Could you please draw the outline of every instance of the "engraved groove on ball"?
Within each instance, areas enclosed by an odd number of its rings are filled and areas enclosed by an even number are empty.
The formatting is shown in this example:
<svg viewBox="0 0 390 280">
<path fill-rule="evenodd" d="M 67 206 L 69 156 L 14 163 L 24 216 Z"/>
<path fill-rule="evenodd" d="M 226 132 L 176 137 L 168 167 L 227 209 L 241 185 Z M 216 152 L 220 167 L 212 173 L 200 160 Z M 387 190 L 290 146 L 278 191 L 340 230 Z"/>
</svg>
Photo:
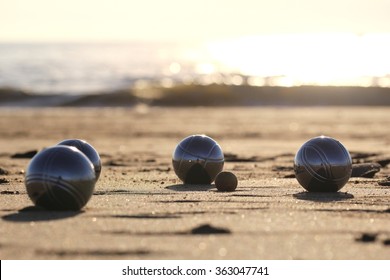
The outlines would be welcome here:
<svg viewBox="0 0 390 280">
<path fill-rule="evenodd" d="M 37 183 L 44 182 L 43 186 L 49 197 L 54 200 L 58 203 L 62 204 L 61 198 L 56 190 L 58 188 L 67 193 L 71 196 L 80 208 L 88 202 L 88 197 L 87 197 L 73 185 L 61 179 L 62 178 L 48 176 L 45 174 L 33 174 L 26 177 L 27 184 L 32 184 Z"/>
<path fill-rule="evenodd" d="M 95 186 L 96 180 L 94 167 L 86 155 L 74 147 L 61 145 L 57 145 L 43 150 L 33 157 L 29 164 L 26 172 L 25 181 L 27 192 L 30 198 L 36 205 L 52 210 L 78 210 L 85 206 L 88 201 L 91 197 Z"/>
<path fill-rule="evenodd" d="M 42 184 L 42 178 L 39 177 L 34 179 L 28 179 L 27 183 L 31 190 L 38 188 L 40 188 L 41 192 L 34 191 L 29 195 L 36 205 L 41 206 L 48 209 L 61 210 L 76 210 L 81 208 L 87 202 L 82 200 L 82 198 L 73 191 L 68 189 L 69 187 L 68 185 L 64 185 L 63 182 L 56 180 L 51 181 L 53 182 L 45 181 Z"/>
<path fill-rule="evenodd" d="M 294 160 L 294 170 L 298 181 L 306 190 L 319 192 L 336 191 L 340 190 L 348 181 L 351 175 L 352 169 L 352 160 L 346 148 L 338 141 L 330 137 L 320 136 L 322 137 L 316 137 L 304 143 L 297 153 Z"/>
<path fill-rule="evenodd" d="M 304 166 L 311 175 L 317 179 L 321 181 L 325 181 L 330 180 L 327 178 L 332 178 L 331 165 L 328 160 L 326 156 L 321 149 L 315 145 L 309 145 L 305 147 L 303 151 L 302 160 L 304 164 Z M 318 155 L 321 158 L 322 164 L 320 165 L 324 166 L 325 176 L 321 176 L 318 172 L 313 169 L 308 158 L 308 151 L 309 149 L 313 149 Z"/>
</svg>

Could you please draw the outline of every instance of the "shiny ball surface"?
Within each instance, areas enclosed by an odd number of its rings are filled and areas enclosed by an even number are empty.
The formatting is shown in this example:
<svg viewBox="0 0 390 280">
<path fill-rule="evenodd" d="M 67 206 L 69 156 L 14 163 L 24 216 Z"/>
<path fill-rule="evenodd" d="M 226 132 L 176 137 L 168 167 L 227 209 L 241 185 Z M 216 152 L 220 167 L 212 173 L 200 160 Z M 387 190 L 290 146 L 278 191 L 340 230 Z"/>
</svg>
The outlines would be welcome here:
<svg viewBox="0 0 390 280">
<path fill-rule="evenodd" d="M 342 188 L 348 181 L 351 175 L 352 169 L 352 161 L 348 150 L 338 141 L 330 137 L 320 136 L 312 139 L 303 144 L 296 154 L 294 161 L 294 170 L 296 178 L 302 187 L 311 192 L 336 192 Z"/>
<path fill-rule="evenodd" d="M 186 184 L 211 184 L 215 179 L 218 173 L 222 171 L 224 163 L 224 156 L 221 148 L 215 140 L 205 135 L 192 135 L 185 138 L 178 144 L 173 153 L 172 161 L 174 170 L 177 176 Z"/>
<path fill-rule="evenodd" d="M 218 191 L 225 192 L 232 192 L 236 190 L 238 183 L 237 177 L 236 177 L 234 173 L 226 171 L 221 171 L 217 176 L 215 180 L 215 184 Z"/>
<path fill-rule="evenodd" d="M 89 158 L 93 165 L 95 170 L 96 180 L 98 180 L 101 172 L 102 166 L 100 157 L 98 153 L 94 147 L 86 141 L 85 140 L 77 139 L 66 139 L 57 144 L 58 145 L 63 145 L 76 147 L 79 150 Z"/>
<path fill-rule="evenodd" d="M 74 147 L 61 145 L 57 145 L 43 150 L 34 156 L 31 160 L 26 171 L 25 178 L 25 184 L 28 195 L 35 205 L 51 210 L 78 210 L 85 206 L 91 197 L 96 183 L 95 170 L 90 160 L 80 151 Z"/>
</svg>

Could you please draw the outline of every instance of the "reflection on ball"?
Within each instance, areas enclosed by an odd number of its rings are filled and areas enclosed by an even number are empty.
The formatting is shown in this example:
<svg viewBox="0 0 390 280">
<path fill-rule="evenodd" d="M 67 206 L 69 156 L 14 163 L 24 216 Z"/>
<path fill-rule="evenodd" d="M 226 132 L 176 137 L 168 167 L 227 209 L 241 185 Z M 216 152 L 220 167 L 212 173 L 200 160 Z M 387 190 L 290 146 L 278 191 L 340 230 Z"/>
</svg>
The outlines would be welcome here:
<svg viewBox="0 0 390 280">
<path fill-rule="evenodd" d="M 98 153 L 95 149 L 94 147 L 84 140 L 78 139 L 66 139 L 68 140 L 64 140 L 57 144 L 58 145 L 63 145 L 76 147 L 79 150 L 89 158 L 93 165 L 95 170 L 96 179 L 97 181 L 100 175 L 102 166 L 100 157 Z"/>
<path fill-rule="evenodd" d="M 336 192 L 342 188 L 348 181 L 351 175 L 352 169 L 352 161 L 349 153 L 345 147 L 338 141 L 332 138 L 324 136 L 320 136 L 312 139 L 303 144 L 296 154 L 294 162 L 294 169 L 296 177 L 301 186 L 307 190 L 313 192 Z"/>
<path fill-rule="evenodd" d="M 221 148 L 215 140 L 205 135 L 193 135 L 185 138 L 179 143 L 174 151 L 172 160 L 175 173 L 184 183 L 193 184 L 211 184 L 215 179 L 218 173 L 222 171 L 224 163 L 224 156 Z"/>
<path fill-rule="evenodd" d="M 233 192 L 237 188 L 238 182 L 237 178 L 234 173 L 226 171 L 223 171 L 218 174 L 215 180 L 215 184 L 218 191 L 229 192 Z"/>
<path fill-rule="evenodd" d="M 78 210 L 85 206 L 88 201 L 92 196 L 96 180 L 94 168 L 91 162 L 84 154 L 74 147 L 58 145 L 43 150 L 34 156 L 30 162 L 25 175 L 25 183 L 28 195 L 35 205 L 53 210 Z"/>
</svg>

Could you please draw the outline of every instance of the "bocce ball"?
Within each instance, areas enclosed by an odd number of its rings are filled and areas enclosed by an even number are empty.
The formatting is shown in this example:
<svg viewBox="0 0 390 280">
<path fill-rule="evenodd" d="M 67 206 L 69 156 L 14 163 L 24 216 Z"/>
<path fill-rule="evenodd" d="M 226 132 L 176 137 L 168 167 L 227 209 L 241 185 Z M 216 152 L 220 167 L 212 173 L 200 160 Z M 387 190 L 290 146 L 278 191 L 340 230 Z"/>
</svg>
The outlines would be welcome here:
<svg viewBox="0 0 390 280">
<path fill-rule="evenodd" d="M 320 136 L 312 139 L 303 144 L 296 154 L 294 161 L 294 170 L 296 178 L 302 187 L 311 192 L 336 192 L 342 188 L 348 181 L 351 175 L 352 169 L 352 161 L 349 153 L 345 147 L 338 141 L 330 137 Z"/>
<path fill-rule="evenodd" d="M 84 140 L 78 139 L 66 139 L 68 140 L 64 140 L 57 144 L 58 145 L 63 145 L 76 147 L 79 150 L 89 158 L 93 165 L 95 170 L 96 179 L 97 181 L 99 177 L 102 169 L 101 160 L 99 155 L 95 148 L 90 144 Z"/>
<path fill-rule="evenodd" d="M 227 171 L 221 171 L 217 176 L 215 180 L 215 184 L 218 191 L 225 192 L 233 192 L 237 188 L 238 182 L 237 178 L 234 173 Z"/>
<path fill-rule="evenodd" d="M 184 183 L 191 184 L 211 184 L 215 179 L 218 173 L 222 171 L 224 163 L 224 156 L 221 148 L 217 142 L 211 138 L 205 135 L 192 135 L 185 138 L 178 144 L 173 153 L 172 161 L 175 173 Z"/>
<path fill-rule="evenodd" d="M 92 162 L 80 151 L 74 147 L 62 145 L 57 145 L 43 150 L 34 156 L 29 163 L 25 176 L 25 183 L 28 195 L 35 205 L 51 210 L 78 210 L 85 206 L 91 197 L 96 183 L 95 171 Z"/>
</svg>

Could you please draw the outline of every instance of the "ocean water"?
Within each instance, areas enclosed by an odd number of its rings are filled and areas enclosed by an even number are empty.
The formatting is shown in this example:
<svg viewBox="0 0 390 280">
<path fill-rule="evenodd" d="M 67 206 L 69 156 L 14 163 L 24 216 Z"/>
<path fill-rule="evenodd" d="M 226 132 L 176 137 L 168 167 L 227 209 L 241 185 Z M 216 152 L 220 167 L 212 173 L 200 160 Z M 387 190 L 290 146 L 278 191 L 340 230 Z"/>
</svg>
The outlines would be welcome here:
<svg viewBox="0 0 390 280">
<path fill-rule="evenodd" d="M 191 56 L 191 47 L 170 43 L 138 43 L 48 43 L 40 44 L 36 43 L 26 44 L 0 44 L 0 88 L 8 87 L 25 90 L 38 94 L 80 94 L 102 92 L 106 92 L 151 82 L 159 82 L 165 84 L 182 81 L 202 73 L 197 69 L 200 59 L 197 54 Z"/>
<path fill-rule="evenodd" d="M 27 91 L 37 94 L 83 94 L 113 91 L 119 89 L 156 84 L 166 87 L 179 83 L 212 84 L 210 83 L 235 85 L 248 84 L 254 86 L 283 86 L 287 87 L 305 85 L 384 87 L 390 87 L 390 57 L 388 53 L 390 46 L 390 35 L 357 35 L 351 34 L 305 35 L 292 35 L 254 36 L 211 42 L 181 43 L 134 42 L 106 43 L 0 43 L 0 88 L 10 87 Z"/>
</svg>

